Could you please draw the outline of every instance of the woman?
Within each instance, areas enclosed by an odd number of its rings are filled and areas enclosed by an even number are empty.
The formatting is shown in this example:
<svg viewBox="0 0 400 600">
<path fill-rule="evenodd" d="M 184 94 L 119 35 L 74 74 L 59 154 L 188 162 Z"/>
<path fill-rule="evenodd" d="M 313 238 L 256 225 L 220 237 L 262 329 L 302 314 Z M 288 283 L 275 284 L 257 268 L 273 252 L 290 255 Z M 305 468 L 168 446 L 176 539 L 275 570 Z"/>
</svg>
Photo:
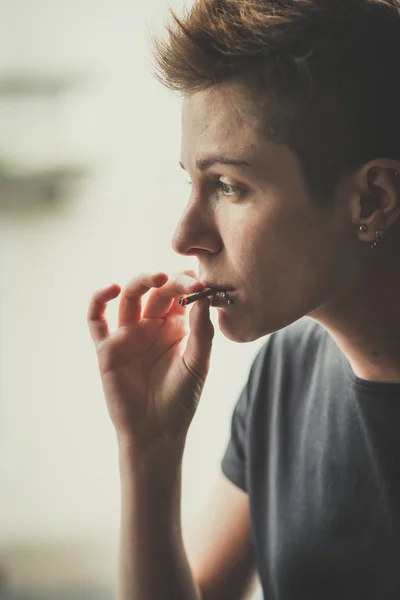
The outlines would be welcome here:
<svg viewBox="0 0 400 600">
<path fill-rule="evenodd" d="M 158 78 L 170 88 L 183 93 L 181 166 L 191 175 L 191 195 L 172 242 L 177 252 L 199 258 L 199 272 L 171 278 L 166 274 L 141 275 L 128 284 L 121 295 L 119 330 L 109 335 L 104 317 L 106 302 L 119 295 L 121 288 L 115 285 L 93 295 L 88 315 L 110 414 L 116 429 L 121 457 L 122 511 L 119 600 L 244 598 L 252 572 L 258 571 L 266 599 L 280 600 L 319 599 L 392 599 L 400 597 L 400 439 L 398 433 L 400 412 L 400 86 L 397 74 L 400 51 L 400 4 L 395 0 L 198 0 L 183 20 L 175 16 L 167 41 L 154 41 Z M 272 333 L 256 358 L 232 417 L 232 435 L 222 463 L 223 477 L 210 503 L 210 513 L 201 524 L 202 535 L 185 549 L 180 528 L 180 490 L 181 462 L 187 430 L 196 410 L 209 367 L 213 330 L 209 317 L 210 303 L 218 307 L 220 330 L 233 341 L 247 342 Z M 179 296 L 210 288 L 210 297 L 196 301 L 190 315 L 190 337 L 182 354 L 180 344 L 185 332 Z M 145 307 L 141 297 L 151 289 Z M 214 530 L 206 530 L 211 518 Z"/>
</svg>

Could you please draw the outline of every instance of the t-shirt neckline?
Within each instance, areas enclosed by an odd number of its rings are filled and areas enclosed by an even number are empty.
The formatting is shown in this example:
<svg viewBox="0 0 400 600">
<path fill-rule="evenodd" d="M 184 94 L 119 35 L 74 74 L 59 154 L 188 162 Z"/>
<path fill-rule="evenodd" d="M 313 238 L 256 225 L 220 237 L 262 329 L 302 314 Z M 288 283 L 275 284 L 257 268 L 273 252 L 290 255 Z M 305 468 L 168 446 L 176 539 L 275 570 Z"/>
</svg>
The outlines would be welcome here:
<svg viewBox="0 0 400 600">
<path fill-rule="evenodd" d="M 349 361 L 344 353 L 339 349 L 341 355 L 341 359 L 344 367 L 344 370 L 347 376 L 355 386 L 362 389 L 366 391 L 377 392 L 396 392 L 400 395 L 400 383 L 386 382 L 371 381 L 363 379 L 357 376 L 354 372 Z"/>
</svg>

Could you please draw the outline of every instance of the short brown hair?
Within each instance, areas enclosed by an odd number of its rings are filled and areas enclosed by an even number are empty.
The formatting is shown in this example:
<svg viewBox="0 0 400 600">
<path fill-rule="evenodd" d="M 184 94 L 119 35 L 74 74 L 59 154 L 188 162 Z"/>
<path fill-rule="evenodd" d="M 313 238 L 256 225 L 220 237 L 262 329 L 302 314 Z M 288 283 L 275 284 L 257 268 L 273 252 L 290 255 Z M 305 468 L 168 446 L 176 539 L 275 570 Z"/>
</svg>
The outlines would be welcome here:
<svg viewBox="0 0 400 600">
<path fill-rule="evenodd" d="M 298 156 L 309 190 L 316 199 L 328 203 L 340 178 L 352 172 L 374 157 L 400 159 L 400 0 L 197 0 L 182 19 L 171 10 L 173 21 L 169 26 L 167 40 L 153 39 L 156 78 L 169 88 L 187 95 L 230 80 L 243 81 L 250 89 L 257 104 L 264 107 L 263 130 L 268 138 L 291 148 Z"/>
</svg>

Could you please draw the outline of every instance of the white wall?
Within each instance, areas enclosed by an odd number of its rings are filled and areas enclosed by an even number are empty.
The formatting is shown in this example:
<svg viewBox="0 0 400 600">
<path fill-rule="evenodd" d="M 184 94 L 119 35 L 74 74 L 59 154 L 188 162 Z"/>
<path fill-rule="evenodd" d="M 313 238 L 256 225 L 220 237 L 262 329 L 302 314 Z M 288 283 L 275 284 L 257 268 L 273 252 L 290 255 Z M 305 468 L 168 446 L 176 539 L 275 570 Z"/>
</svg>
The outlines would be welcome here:
<svg viewBox="0 0 400 600">
<path fill-rule="evenodd" d="M 156 269 L 172 272 L 197 265 L 195 261 L 176 256 L 169 246 L 173 230 L 186 201 L 187 188 L 178 164 L 180 144 L 180 100 L 164 88 L 151 76 L 148 29 L 152 25 L 161 31 L 167 15 L 166 0 L 68 0 L 0 0 L 0 74 L 14 67 L 42 71 L 79 71 L 89 75 L 88 87 L 67 97 L 59 109 L 60 123 L 50 109 L 48 114 L 37 110 L 33 125 L 26 117 L 5 124 L 0 108 L 0 151 L 34 158 L 38 164 L 52 157 L 88 162 L 93 170 L 79 197 L 63 213 L 11 216 L 0 213 L 0 546 L 6 547 L 18 541 L 73 539 L 116 539 L 119 525 L 119 489 L 118 466 L 114 433 L 105 408 L 95 354 L 86 324 L 86 309 L 93 290 L 114 281 L 123 285 L 140 271 Z M 231 411 L 245 382 L 252 359 L 264 340 L 244 345 L 232 344 L 217 331 L 211 370 L 197 415 L 191 426 L 184 463 L 183 500 L 183 525 L 194 519 L 215 480 L 229 433 Z M 110 310 L 111 325 L 115 326 L 117 303 Z M 49 132 L 45 126 L 47 115 L 52 124 Z"/>
</svg>

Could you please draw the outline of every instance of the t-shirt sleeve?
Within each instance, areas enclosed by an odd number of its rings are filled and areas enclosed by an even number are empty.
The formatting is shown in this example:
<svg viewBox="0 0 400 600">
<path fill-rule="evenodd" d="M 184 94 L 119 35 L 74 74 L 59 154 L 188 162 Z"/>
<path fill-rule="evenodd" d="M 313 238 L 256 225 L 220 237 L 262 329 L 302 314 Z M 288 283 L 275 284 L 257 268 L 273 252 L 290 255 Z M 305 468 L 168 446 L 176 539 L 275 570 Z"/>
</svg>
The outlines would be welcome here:
<svg viewBox="0 0 400 600">
<path fill-rule="evenodd" d="M 240 395 L 233 412 L 231 419 L 231 428 L 230 438 L 221 462 L 221 467 L 222 471 L 227 478 L 244 491 L 248 492 L 248 461 L 249 433 L 252 408 L 254 404 L 255 397 L 259 389 L 259 385 L 262 367 L 264 361 L 267 344 L 264 344 L 254 360 L 250 372 L 247 382 Z"/>
<path fill-rule="evenodd" d="M 231 420 L 231 433 L 229 441 L 221 462 L 221 468 L 224 475 L 240 488 L 247 492 L 246 475 L 246 448 L 247 420 L 246 414 L 248 405 L 248 385 L 246 384 L 235 407 Z"/>
</svg>

